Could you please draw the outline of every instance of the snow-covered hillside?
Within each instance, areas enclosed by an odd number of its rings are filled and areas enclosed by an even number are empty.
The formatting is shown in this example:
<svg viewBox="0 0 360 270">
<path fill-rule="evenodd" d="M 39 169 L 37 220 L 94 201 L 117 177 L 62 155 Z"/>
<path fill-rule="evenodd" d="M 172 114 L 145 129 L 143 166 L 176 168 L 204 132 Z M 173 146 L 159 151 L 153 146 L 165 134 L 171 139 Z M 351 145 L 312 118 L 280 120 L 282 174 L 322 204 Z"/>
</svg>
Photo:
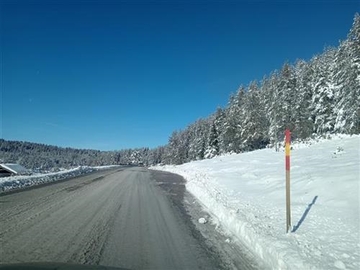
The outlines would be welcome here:
<svg viewBox="0 0 360 270">
<path fill-rule="evenodd" d="M 359 151 L 360 136 L 336 136 L 329 140 L 321 140 L 300 144 L 294 144 L 291 154 L 291 199 L 293 232 L 286 234 L 285 197 L 285 176 L 284 151 L 277 152 L 273 149 L 265 149 L 247 153 L 225 156 L 219 156 L 210 160 L 197 161 L 177 166 L 158 166 L 151 168 L 181 174 L 187 181 L 187 189 L 196 196 L 212 216 L 213 222 L 220 223 L 236 242 L 240 241 L 251 249 L 273 269 L 360 269 L 360 201 L 360 168 Z"/>
</svg>

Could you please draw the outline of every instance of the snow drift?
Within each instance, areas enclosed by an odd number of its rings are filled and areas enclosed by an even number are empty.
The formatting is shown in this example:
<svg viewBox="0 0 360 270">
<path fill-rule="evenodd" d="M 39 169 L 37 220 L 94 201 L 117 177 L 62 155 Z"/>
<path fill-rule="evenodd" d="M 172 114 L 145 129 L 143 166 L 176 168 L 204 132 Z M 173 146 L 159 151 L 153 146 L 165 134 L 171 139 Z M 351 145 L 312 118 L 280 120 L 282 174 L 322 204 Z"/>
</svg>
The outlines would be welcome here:
<svg viewBox="0 0 360 270">
<path fill-rule="evenodd" d="M 284 151 L 277 152 L 273 149 L 266 149 L 246 153 L 217 157 L 210 160 L 197 161 L 177 166 L 156 166 L 151 169 L 163 170 L 180 174 L 187 180 L 186 188 L 196 196 L 212 216 L 213 221 L 221 224 L 234 239 L 233 240 L 245 245 L 257 254 L 271 269 L 360 269 L 360 240 L 359 236 L 360 226 L 359 186 L 360 176 L 359 143 L 360 136 L 335 136 L 328 140 L 320 140 L 294 144 L 291 154 L 291 179 L 292 233 L 286 233 L 285 198 L 285 174 Z"/>
<path fill-rule="evenodd" d="M 66 179 L 86 174 L 98 170 L 108 169 L 112 167 L 119 167 L 116 165 L 111 165 L 109 166 L 98 166 L 94 167 L 84 166 L 80 166 L 76 168 L 68 170 L 64 170 L 59 172 L 40 174 L 40 173 L 29 176 L 13 176 L 0 178 L 0 193 L 15 189 L 19 189 L 42 184 Z"/>
</svg>

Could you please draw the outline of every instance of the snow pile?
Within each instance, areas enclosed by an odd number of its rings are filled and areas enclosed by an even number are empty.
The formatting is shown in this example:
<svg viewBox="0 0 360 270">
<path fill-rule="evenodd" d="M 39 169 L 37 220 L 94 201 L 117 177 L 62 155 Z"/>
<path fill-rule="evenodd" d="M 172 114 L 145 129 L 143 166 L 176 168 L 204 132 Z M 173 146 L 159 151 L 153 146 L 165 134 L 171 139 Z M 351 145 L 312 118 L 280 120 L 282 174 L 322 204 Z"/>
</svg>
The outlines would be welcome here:
<svg viewBox="0 0 360 270">
<path fill-rule="evenodd" d="M 89 173 L 94 171 L 108 169 L 114 167 L 119 167 L 116 165 L 111 165 L 109 166 L 98 166 L 94 167 L 84 166 L 80 166 L 76 168 L 68 170 L 65 170 L 58 172 L 39 174 L 17 176 L 13 176 L 0 178 L 0 193 L 14 189 L 24 188 L 32 186 L 56 181 L 78 176 Z"/>
<path fill-rule="evenodd" d="M 198 219 L 198 221 L 200 224 L 204 224 L 208 222 L 207 221 L 204 217 L 202 217 Z"/>
<path fill-rule="evenodd" d="M 212 159 L 193 162 L 177 166 L 158 166 L 151 168 L 181 174 L 187 181 L 186 188 L 196 196 L 212 215 L 214 222 L 219 222 L 232 236 L 234 241 L 240 241 L 258 254 L 269 267 L 275 269 L 360 269 L 360 217 L 359 191 L 360 173 L 359 146 L 360 136 L 337 136 L 327 140 L 321 140 L 294 145 L 291 154 L 291 191 L 292 221 L 293 229 L 291 233 L 286 234 L 285 198 L 285 176 L 284 151 L 277 152 L 273 149 L 265 149 L 247 153 L 217 157 Z"/>
</svg>

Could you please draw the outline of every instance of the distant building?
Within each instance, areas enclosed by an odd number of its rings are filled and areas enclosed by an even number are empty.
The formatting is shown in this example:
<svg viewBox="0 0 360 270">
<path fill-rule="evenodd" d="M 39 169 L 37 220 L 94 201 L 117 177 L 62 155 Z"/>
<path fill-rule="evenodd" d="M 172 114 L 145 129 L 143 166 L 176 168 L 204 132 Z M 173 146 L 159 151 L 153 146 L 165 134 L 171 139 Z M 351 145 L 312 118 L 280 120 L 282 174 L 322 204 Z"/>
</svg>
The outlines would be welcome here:
<svg viewBox="0 0 360 270">
<path fill-rule="evenodd" d="M 5 177 L 15 175 L 28 175 L 32 173 L 29 170 L 22 166 L 18 164 L 10 163 L 6 163 L 8 164 L 0 164 L 0 177 Z"/>
</svg>

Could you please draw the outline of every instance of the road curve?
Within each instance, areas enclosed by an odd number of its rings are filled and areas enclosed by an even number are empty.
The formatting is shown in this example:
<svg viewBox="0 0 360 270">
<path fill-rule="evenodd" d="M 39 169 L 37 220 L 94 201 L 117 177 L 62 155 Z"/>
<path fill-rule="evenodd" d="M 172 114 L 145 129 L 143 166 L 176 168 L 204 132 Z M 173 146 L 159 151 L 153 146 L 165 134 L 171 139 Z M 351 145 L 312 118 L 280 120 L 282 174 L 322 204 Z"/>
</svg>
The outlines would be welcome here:
<svg viewBox="0 0 360 270">
<path fill-rule="evenodd" d="M 223 268 L 222 262 L 201 243 L 182 216 L 153 178 L 155 174 L 144 168 L 127 168 L 100 172 L 66 181 L 29 190 L 0 196 L 0 263 L 45 262 L 61 262 L 109 266 L 133 269 L 219 269 Z"/>
</svg>

